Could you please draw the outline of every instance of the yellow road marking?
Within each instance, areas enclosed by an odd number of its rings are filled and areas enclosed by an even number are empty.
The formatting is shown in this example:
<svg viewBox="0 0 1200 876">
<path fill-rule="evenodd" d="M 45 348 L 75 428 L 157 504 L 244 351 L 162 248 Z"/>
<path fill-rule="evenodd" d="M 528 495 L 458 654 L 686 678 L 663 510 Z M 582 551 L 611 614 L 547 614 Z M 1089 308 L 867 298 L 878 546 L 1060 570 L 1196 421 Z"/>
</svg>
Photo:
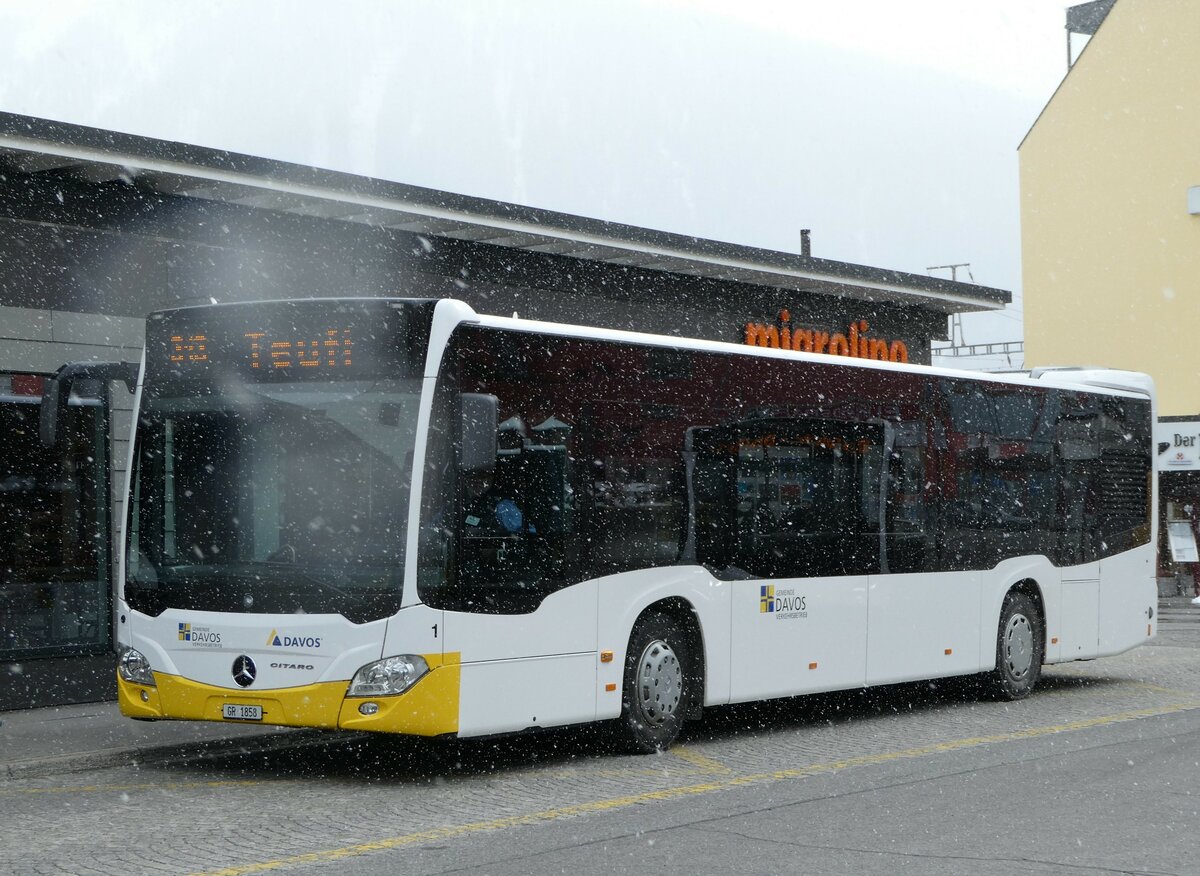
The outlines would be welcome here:
<svg viewBox="0 0 1200 876">
<path fill-rule="evenodd" d="M 1192 691 L 1187 691 L 1170 688 L 1148 682 L 1136 682 L 1129 682 L 1135 686 L 1144 688 L 1152 691 L 1186 699 L 1196 699 L 1200 698 L 1200 692 Z"/>
<path fill-rule="evenodd" d="M 733 770 L 717 761 L 683 746 L 676 746 L 669 750 L 671 754 L 690 763 L 699 768 L 706 774 L 715 775 L 731 774 Z"/>
<path fill-rule="evenodd" d="M 1065 685 L 1046 690 L 1039 689 L 1037 699 L 1078 697 L 1082 694 L 1098 693 L 1092 682 L 1105 682 L 1104 690 L 1110 692 L 1119 692 L 1131 689 L 1146 690 L 1190 701 L 1195 700 L 1200 701 L 1200 691 L 1190 691 L 1162 686 L 1157 684 L 1129 679 L 1114 682 L 1097 677 L 1093 678 L 1080 675 L 1072 678 L 1080 683 L 1070 686 Z M 1061 680 L 1061 675 L 1054 680 Z"/>
<path fill-rule="evenodd" d="M 465 824 L 432 828 L 408 834 L 340 848 L 324 850 L 206 872 L 194 876 L 236 876 L 282 869 L 298 865 L 338 861 L 375 852 L 398 849 L 420 843 L 553 821 L 584 814 L 617 810 L 640 804 L 696 796 L 743 786 L 812 776 L 858 766 L 877 764 L 966 749 L 983 745 L 1028 739 L 1144 718 L 1200 709 L 1200 700 L 1157 707 L 1133 710 L 1094 718 L 991 735 L 954 740 L 896 751 L 856 757 L 803 767 L 735 777 L 698 784 L 645 792 L 607 799 L 591 801 L 525 814 Z"/>
</svg>

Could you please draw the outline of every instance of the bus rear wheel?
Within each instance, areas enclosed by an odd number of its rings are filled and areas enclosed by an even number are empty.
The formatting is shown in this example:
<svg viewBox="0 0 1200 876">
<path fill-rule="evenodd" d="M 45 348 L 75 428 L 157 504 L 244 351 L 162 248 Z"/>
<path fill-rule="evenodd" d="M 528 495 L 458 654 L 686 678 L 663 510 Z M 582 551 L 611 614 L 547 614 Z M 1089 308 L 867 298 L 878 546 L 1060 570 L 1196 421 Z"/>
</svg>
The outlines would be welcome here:
<svg viewBox="0 0 1200 876">
<path fill-rule="evenodd" d="M 687 638 L 677 623 L 666 615 L 653 614 L 639 619 L 632 632 L 626 657 L 623 687 L 622 710 L 619 722 L 624 740 L 632 751 L 639 753 L 652 753 L 667 749 L 678 735 L 685 717 L 691 712 L 693 692 L 688 678 L 689 654 L 687 648 Z"/>
<path fill-rule="evenodd" d="M 1000 615 L 997 642 L 996 667 L 992 676 L 992 691 L 999 699 L 1010 700 L 1022 699 L 1031 693 L 1040 677 L 1044 648 L 1041 616 L 1033 600 L 1023 593 L 1011 592 L 1006 596 Z"/>
</svg>

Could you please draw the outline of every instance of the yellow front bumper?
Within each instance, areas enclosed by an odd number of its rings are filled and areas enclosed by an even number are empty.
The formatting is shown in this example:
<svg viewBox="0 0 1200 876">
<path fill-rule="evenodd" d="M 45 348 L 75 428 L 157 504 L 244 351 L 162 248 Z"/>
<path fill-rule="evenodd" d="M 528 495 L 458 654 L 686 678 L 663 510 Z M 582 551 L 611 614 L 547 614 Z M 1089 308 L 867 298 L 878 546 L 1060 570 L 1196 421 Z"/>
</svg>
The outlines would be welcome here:
<svg viewBox="0 0 1200 876">
<path fill-rule="evenodd" d="M 175 675 L 155 672 L 156 687 L 128 683 L 118 676 L 118 699 L 121 713 L 133 718 L 193 720 L 224 722 L 222 706 L 226 704 L 256 705 L 262 707 L 264 725 L 355 730 L 433 736 L 456 733 L 459 725 L 460 675 L 459 654 L 424 655 L 431 671 L 400 696 L 365 698 L 346 698 L 349 681 L 326 682 L 298 687 L 256 691 L 240 691 L 200 683 Z M 360 714 L 359 705 L 370 701 L 378 705 L 378 713 L 371 715 Z"/>
</svg>

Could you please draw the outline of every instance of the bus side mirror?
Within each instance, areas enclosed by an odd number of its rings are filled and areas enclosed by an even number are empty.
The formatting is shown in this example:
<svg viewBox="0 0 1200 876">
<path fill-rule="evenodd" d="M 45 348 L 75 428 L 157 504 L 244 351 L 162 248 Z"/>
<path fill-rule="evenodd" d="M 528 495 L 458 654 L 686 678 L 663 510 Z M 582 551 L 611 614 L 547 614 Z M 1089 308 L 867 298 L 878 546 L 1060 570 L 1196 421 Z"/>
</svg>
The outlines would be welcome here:
<svg viewBox="0 0 1200 876">
<path fill-rule="evenodd" d="M 107 363 L 85 362 L 64 364 L 46 384 L 39 412 L 39 432 L 43 447 L 52 448 L 57 444 L 60 424 L 64 418 L 68 401 L 74 381 L 78 379 L 88 379 L 106 381 L 122 380 L 130 392 L 135 392 L 139 367 L 136 363 L 120 362 Z"/>
<path fill-rule="evenodd" d="M 475 393 L 463 393 L 461 397 L 462 419 L 461 423 L 460 460 L 461 470 L 469 472 L 486 472 L 495 470 L 497 455 L 498 399 L 495 395 Z"/>
</svg>

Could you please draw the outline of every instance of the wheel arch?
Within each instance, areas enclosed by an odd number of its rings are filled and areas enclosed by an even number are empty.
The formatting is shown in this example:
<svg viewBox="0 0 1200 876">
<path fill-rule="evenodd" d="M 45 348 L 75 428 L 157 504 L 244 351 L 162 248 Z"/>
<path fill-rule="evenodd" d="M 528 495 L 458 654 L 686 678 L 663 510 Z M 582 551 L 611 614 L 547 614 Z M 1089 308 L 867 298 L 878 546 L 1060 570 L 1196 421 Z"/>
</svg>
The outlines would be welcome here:
<svg viewBox="0 0 1200 876">
<path fill-rule="evenodd" d="M 1045 598 L 1041 587 L 1037 580 L 1031 577 L 1027 577 L 1013 583 L 1005 593 L 1005 600 L 1009 594 L 1018 593 L 1026 596 L 1033 602 L 1038 612 L 1038 634 L 1042 641 L 1042 662 L 1045 663 L 1048 648 L 1047 635 L 1048 622 Z"/>
<path fill-rule="evenodd" d="M 648 616 L 656 614 L 667 617 L 679 625 L 687 638 L 689 662 L 688 670 L 691 677 L 691 683 L 697 693 L 692 711 L 687 717 L 694 718 L 699 717 L 703 702 L 707 675 L 707 661 L 702 624 L 696 607 L 687 599 L 681 596 L 670 596 L 650 603 L 638 615 L 630 629 L 630 636 L 640 622 Z"/>
</svg>

